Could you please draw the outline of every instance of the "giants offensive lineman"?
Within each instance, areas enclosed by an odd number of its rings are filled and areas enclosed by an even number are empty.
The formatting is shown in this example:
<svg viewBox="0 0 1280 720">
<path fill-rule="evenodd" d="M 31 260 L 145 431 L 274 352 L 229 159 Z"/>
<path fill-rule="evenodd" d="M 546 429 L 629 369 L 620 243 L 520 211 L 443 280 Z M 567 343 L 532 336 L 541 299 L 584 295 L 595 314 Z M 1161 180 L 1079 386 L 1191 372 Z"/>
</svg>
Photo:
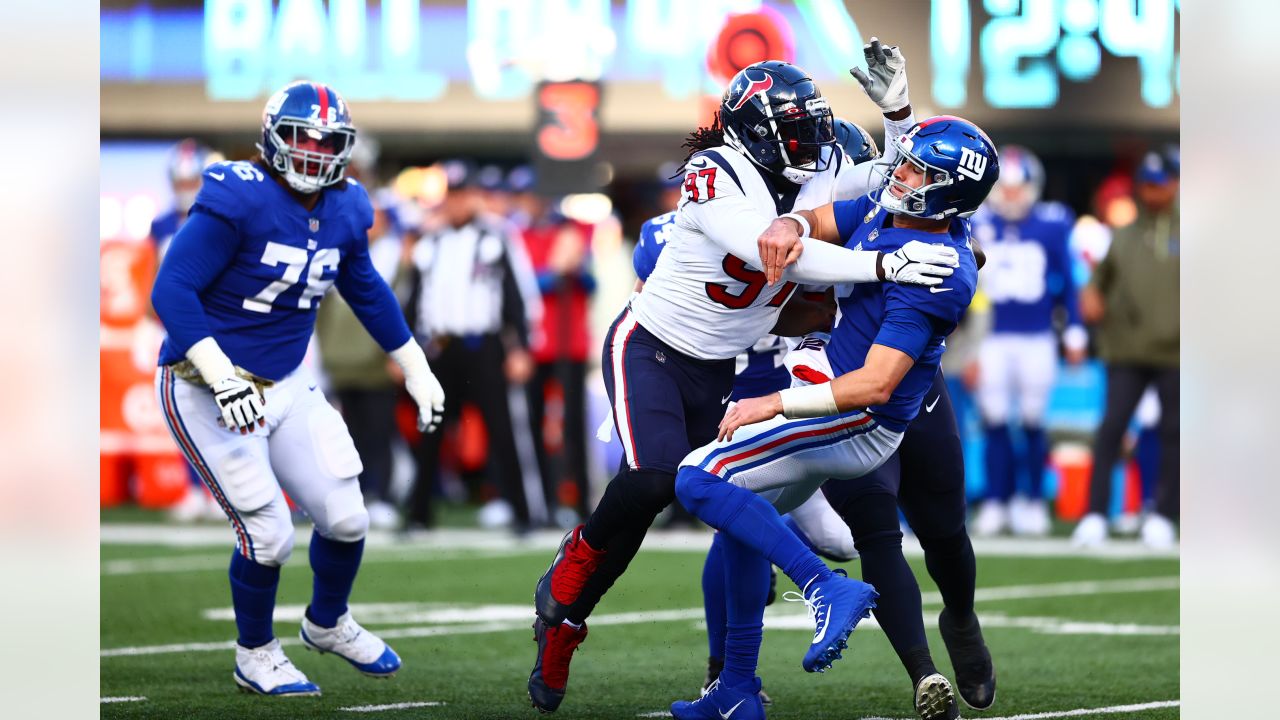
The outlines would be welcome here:
<svg viewBox="0 0 1280 720">
<path fill-rule="evenodd" d="M 755 240 L 777 216 L 864 194 L 871 184 L 871 167 L 845 168 L 843 152 L 836 150 L 829 104 L 803 70 L 784 62 L 768 61 L 747 66 L 730 81 L 712 127 L 694 132 L 673 234 L 642 291 L 623 312 L 605 337 L 602 367 L 626 461 L 585 524 L 568 533 L 535 591 L 537 658 L 527 686 L 535 707 L 549 713 L 563 701 L 572 653 L 587 635 L 586 618 L 635 555 L 654 517 L 675 498 L 674 477 L 679 463 L 691 449 L 712 440 L 732 389 L 734 358 L 771 330 L 797 282 L 828 284 L 890 280 L 936 286 L 959 262 L 956 250 L 913 241 L 890 253 L 852 251 L 818 242 L 805 243 L 803 252 L 781 278 L 765 277 Z M 883 48 L 874 38 L 875 58 L 867 76 L 856 70 L 866 92 L 885 111 L 887 143 L 915 124 L 906 97 L 905 63 L 895 48 Z M 824 635 L 809 653 L 817 657 L 840 643 L 867 609 L 875 592 L 863 583 L 836 575 L 807 589 L 811 600 L 839 619 L 841 631 Z M 759 586 L 767 590 L 767 571 Z"/>
<path fill-rule="evenodd" d="M 346 606 L 360 562 L 369 520 L 356 479 L 363 467 L 342 418 L 316 389 L 317 380 L 301 362 L 314 327 L 317 305 L 327 289 L 334 284 L 373 337 L 403 367 L 407 389 L 419 405 L 419 426 L 431 431 L 443 412 L 444 394 L 408 328 L 397 301 L 370 261 L 367 234 L 374 215 L 365 188 L 344 176 L 355 136 L 347 104 L 327 85 L 296 82 L 270 97 L 263 116 L 259 161 L 219 163 L 208 168 L 189 218 L 175 237 L 155 281 L 152 302 L 168 334 L 160 354 L 156 386 L 170 432 L 224 509 L 238 538 L 229 573 L 238 634 L 233 679 L 243 690 L 268 695 L 316 695 L 321 692 L 284 654 L 271 626 L 280 569 L 292 552 L 294 530 L 283 490 L 316 523 L 308 551 L 314 575 L 313 593 L 299 632 L 306 648 L 340 656 L 366 675 L 388 678 L 402 663 L 386 643 L 357 624 Z"/>
</svg>

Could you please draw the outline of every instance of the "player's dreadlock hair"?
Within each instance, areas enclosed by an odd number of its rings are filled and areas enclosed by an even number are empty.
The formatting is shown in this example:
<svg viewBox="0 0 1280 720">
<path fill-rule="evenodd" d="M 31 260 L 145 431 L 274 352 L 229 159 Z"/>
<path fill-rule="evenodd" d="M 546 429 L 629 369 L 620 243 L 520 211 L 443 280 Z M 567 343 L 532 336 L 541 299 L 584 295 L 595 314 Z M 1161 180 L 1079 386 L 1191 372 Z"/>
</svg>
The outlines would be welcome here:
<svg viewBox="0 0 1280 720">
<path fill-rule="evenodd" d="M 700 127 L 688 135 L 682 146 L 690 149 L 684 160 L 684 164 L 688 162 L 695 153 L 724 144 L 724 129 L 720 116 L 720 110 L 714 112 L 712 124 L 708 127 Z"/>
</svg>

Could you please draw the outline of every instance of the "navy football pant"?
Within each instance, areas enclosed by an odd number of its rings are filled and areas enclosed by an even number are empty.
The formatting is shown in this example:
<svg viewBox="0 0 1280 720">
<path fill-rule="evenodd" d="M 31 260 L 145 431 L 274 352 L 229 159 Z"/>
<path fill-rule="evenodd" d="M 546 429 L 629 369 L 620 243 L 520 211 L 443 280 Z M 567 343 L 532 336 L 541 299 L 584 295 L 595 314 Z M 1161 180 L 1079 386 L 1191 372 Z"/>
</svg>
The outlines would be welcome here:
<svg viewBox="0 0 1280 720">
<path fill-rule="evenodd" d="M 940 371 L 922 403 L 933 411 L 920 410 L 893 456 L 874 472 L 859 479 L 829 480 L 823 488 L 829 502 L 850 526 L 861 561 L 864 579 L 882 594 L 874 613 L 914 682 L 934 671 L 925 639 L 918 585 L 902 553 L 898 513 L 899 506 L 924 549 L 927 569 L 939 588 L 947 607 L 960 618 L 967 618 L 973 609 L 976 574 L 974 555 L 965 527 L 965 495 L 963 455 L 955 416 L 943 377 Z"/>
<path fill-rule="evenodd" d="M 622 466 L 608 486 L 597 507 L 587 519 L 582 536 L 592 548 L 607 550 L 607 554 L 567 616 L 574 622 L 582 622 L 630 563 L 656 516 L 675 499 L 674 480 L 678 465 L 692 449 L 714 440 L 733 383 L 735 359 L 708 361 L 687 357 L 641 327 L 628 308 L 621 313 L 605 337 L 601 367 L 613 411 L 614 424 L 625 451 Z"/>
</svg>

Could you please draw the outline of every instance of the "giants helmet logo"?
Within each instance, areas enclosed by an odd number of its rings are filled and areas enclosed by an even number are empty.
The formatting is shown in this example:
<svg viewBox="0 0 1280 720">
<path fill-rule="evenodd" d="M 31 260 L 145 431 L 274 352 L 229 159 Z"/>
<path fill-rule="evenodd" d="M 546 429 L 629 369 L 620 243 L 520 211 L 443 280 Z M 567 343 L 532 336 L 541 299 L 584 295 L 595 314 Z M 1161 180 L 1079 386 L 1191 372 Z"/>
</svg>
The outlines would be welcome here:
<svg viewBox="0 0 1280 720">
<path fill-rule="evenodd" d="M 773 87 L 773 77 L 766 73 L 762 79 L 756 79 L 751 77 L 749 72 L 744 71 L 743 76 L 733 88 L 733 92 L 738 94 L 738 100 L 731 105 L 731 111 L 736 111 L 743 107 L 749 99 L 757 93 L 767 91 Z"/>
</svg>

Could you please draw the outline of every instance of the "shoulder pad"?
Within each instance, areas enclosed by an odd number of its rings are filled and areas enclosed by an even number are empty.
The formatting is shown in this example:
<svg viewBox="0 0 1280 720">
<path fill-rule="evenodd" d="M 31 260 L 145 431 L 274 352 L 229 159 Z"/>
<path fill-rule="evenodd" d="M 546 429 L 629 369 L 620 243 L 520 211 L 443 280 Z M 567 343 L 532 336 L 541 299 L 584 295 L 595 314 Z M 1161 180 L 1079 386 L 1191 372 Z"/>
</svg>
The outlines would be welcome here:
<svg viewBox="0 0 1280 720">
<path fill-rule="evenodd" d="M 741 157 L 737 152 L 726 146 L 701 151 L 693 155 L 685 165 L 682 189 L 682 199 L 702 204 L 726 193 L 745 194 L 738 168 L 734 164 L 734 156 Z"/>
<path fill-rule="evenodd" d="M 217 163 L 205 169 L 202 177 L 202 185 L 196 199 L 196 204 L 220 216 L 233 221 L 252 216 L 263 199 L 262 183 L 273 182 L 260 168 L 249 162 L 238 161 Z"/>
<path fill-rule="evenodd" d="M 346 178 L 347 187 L 344 192 L 346 196 L 346 206 L 350 209 L 355 230 L 359 233 L 367 230 L 372 227 L 374 219 L 374 210 L 366 188 L 354 178 Z"/>
</svg>

